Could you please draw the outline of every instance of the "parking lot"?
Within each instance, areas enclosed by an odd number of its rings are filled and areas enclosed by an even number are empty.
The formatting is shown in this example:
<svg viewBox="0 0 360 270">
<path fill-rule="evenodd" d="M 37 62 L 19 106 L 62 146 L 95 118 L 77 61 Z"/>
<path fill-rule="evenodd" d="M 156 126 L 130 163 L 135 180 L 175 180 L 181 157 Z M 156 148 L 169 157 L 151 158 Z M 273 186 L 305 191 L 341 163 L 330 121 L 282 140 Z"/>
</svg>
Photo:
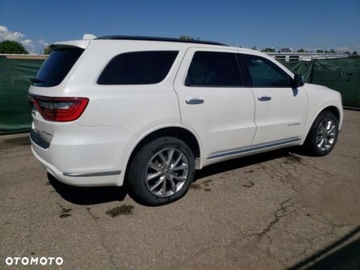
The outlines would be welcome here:
<svg viewBox="0 0 360 270">
<path fill-rule="evenodd" d="M 61 257 L 63 261 L 61 265 L 36 266 L 45 269 L 232 269 L 304 269 L 311 267 L 318 269 L 360 269 L 360 143 L 360 112 L 346 110 L 343 128 L 334 151 L 326 157 L 310 157 L 299 154 L 290 149 L 239 159 L 209 167 L 197 172 L 196 180 L 184 198 L 170 205 L 159 207 L 148 207 L 140 205 L 128 196 L 125 188 L 77 188 L 65 186 L 48 176 L 46 172 L 31 154 L 28 134 L 0 136 L 0 269 L 13 269 L 22 265 L 7 266 L 11 258 Z"/>
</svg>

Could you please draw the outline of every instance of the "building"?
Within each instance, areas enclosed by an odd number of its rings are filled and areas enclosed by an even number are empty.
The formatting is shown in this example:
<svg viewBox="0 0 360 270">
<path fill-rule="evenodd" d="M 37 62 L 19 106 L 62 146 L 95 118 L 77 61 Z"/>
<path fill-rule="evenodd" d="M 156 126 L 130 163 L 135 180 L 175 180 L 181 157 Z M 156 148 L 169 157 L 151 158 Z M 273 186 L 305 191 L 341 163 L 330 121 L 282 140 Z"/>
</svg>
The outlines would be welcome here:
<svg viewBox="0 0 360 270">
<path fill-rule="evenodd" d="M 306 52 L 293 52 L 285 50 L 278 52 L 267 52 L 267 54 L 276 59 L 276 60 L 289 62 L 306 61 L 310 61 L 316 59 L 328 59 L 343 58 L 347 58 L 349 54 L 343 53 L 326 53 Z"/>
</svg>

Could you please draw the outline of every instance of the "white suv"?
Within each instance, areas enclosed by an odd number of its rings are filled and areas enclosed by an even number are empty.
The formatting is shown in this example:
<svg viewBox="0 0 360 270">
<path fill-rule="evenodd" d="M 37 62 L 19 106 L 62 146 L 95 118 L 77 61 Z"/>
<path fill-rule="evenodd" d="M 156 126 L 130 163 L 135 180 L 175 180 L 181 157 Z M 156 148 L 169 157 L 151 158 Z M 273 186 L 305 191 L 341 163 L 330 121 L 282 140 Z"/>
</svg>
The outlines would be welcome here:
<svg viewBox="0 0 360 270">
<path fill-rule="evenodd" d="M 84 40 L 61 42 L 52 45 L 52 52 L 40 69 L 29 90 L 29 99 L 33 104 L 33 125 L 31 133 L 32 149 L 35 156 L 56 179 L 69 185 L 84 186 L 128 185 L 130 193 L 148 205 L 161 205 L 177 200 L 185 194 L 193 180 L 195 170 L 218 162 L 289 146 L 304 145 L 311 154 L 320 156 L 328 154 L 334 147 L 342 123 L 343 113 L 340 94 L 323 86 L 304 84 L 302 76 L 293 74 L 279 63 L 268 56 L 257 51 L 227 46 L 219 43 L 156 38 L 113 36 Z"/>
</svg>

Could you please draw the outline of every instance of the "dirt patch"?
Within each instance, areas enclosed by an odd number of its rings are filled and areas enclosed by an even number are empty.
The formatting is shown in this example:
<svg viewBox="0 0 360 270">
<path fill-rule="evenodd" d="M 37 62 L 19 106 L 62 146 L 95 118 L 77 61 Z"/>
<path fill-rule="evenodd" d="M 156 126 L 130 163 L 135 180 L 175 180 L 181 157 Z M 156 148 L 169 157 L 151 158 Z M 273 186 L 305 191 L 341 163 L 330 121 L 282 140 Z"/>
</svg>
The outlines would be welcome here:
<svg viewBox="0 0 360 270">
<path fill-rule="evenodd" d="M 190 189 L 199 190 L 201 190 L 203 188 L 199 185 L 201 184 L 193 184 L 195 183 L 191 184 Z"/>
<path fill-rule="evenodd" d="M 107 211 L 106 210 L 106 214 L 114 218 L 120 215 L 129 215 L 133 214 L 133 212 L 134 206 L 130 205 L 124 205 L 126 204 L 119 206 L 114 208 Z"/>
<path fill-rule="evenodd" d="M 70 208 L 66 208 L 59 204 L 60 208 L 61 206 L 61 211 L 59 217 L 61 218 L 65 218 L 71 216 L 70 212 L 73 210 Z"/>
<path fill-rule="evenodd" d="M 246 182 L 248 183 L 243 184 L 243 187 L 249 188 L 253 186 L 254 186 L 254 182 L 250 181 Z"/>
</svg>

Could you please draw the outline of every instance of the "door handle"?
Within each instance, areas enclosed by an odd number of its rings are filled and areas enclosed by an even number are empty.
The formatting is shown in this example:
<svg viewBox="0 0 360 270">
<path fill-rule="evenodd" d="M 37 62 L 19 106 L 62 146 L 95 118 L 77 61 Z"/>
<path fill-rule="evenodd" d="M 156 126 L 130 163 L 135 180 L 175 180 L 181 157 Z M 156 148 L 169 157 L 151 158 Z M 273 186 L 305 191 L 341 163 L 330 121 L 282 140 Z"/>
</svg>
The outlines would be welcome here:
<svg viewBox="0 0 360 270">
<path fill-rule="evenodd" d="M 271 97 L 269 96 L 262 96 L 257 98 L 259 99 L 257 100 L 262 101 L 270 101 L 271 99 Z"/>
<path fill-rule="evenodd" d="M 193 99 L 188 99 L 187 98 L 186 103 L 190 105 L 195 105 L 204 103 L 204 100 L 203 99 L 195 98 Z"/>
</svg>

